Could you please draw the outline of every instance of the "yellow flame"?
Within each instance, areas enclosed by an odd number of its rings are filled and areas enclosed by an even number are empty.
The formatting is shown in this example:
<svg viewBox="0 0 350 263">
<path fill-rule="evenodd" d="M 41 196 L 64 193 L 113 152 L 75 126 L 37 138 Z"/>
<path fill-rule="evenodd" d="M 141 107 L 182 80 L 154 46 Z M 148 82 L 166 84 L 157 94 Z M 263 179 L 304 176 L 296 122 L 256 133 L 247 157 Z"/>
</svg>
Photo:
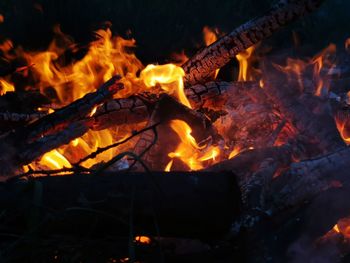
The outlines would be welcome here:
<svg viewBox="0 0 350 263">
<path fill-rule="evenodd" d="M 199 146 L 194 137 L 191 135 L 192 131 L 191 127 L 185 122 L 181 120 L 174 120 L 170 122 L 170 126 L 177 134 L 181 142 L 180 143 L 175 151 L 168 154 L 169 158 L 178 158 L 190 168 L 190 170 L 199 170 L 203 168 L 202 162 L 210 160 L 216 161 L 216 157 L 218 157 L 220 153 L 219 147 L 215 146 L 206 147 L 206 145 L 202 146 Z M 170 170 L 173 163 L 169 162 L 166 169 Z"/>
<path fill-rule="evenodd" d="M 236 57 L 239 63 L 239 70 L 238 81 L 248 81 L 253 80 L 253 78 L 251 74 L 251 63 L 252 55 L 255 49 L 254 45 L 245 51 L 240 53 Z"/>
<path fill-rule="evenodd" d="M 49 152 L 44 154 L 42 157 L 40 161 L 40 164 L 45 166 L 49 168 L 50 169 L 54 169 L 71 168 L 71 165 L 69 161 L 61 154 L 56 150 L 53 150 Z"/>
<path fill-rule="evenodd" d="M 156 65 L 150 64 L 141 72 L 140 76 L 147 88 L 154 87 L 159 84 L 163 90 L 170 94 L 174 94 L 179 100 L 183 104 L 190 108 L 192 108 L 185 94 L 184 90 L 183 77 L 185 74 L 184 70 L 180 67 L 173 64 L 160 65 Z"/>
<path fill-rule="evenodd" d="M 11 92 L 15 91 L 15 89 L 14 85 L 2 79 L 0 79 L 0 95 L 3 95 L 7 93 L 7 92 Z"/>
<path fill-rule="evenodd" d="M 171 168 L 173 164 L 173 160 L 174 159 L 170 160 L 168 164 L 166 166 L 164 170 L 166 172 L 170 172 Z"/>
<path fill-rule="evenodd" d="M 340 233 L 340 231 L 337 223 L 335 226 L 334 224 L 333 230 L 338 233 Z"/>
</svg>

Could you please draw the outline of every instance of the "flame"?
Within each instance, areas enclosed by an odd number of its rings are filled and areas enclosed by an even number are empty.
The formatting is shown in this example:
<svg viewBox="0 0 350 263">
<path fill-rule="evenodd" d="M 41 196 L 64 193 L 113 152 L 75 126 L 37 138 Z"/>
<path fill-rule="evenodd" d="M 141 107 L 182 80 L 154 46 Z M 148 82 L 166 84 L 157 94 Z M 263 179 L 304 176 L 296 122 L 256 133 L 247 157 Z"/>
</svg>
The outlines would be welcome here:
<svg viewBox="0 0 350 263">
<path fill-rule="evenodd" d="M 335 226 L 334 224 L 333 230 L 338 233 L 340 233 L 340 231 L 337 223 Z"/>
<path fill-rule="evenodd" d="M 171 160 L 170 161 L 166 166 L 164 170 L 166 172 L 170 172 L 171 168 L 173 164 L 173 159 Z"/>
<path fill-rule="evenodd" d="M 236 57 L 239 63 L 239 70 L 238 81 L 248 81 L 253 80 L 253 77 L 251 73 L 252 72 L 251 63 L 252 59 L 252 55 L 255 49 L 255 46 L 252 46 L 245 51 L 240 53 Z"/>
<path fill-rule="evenodd" d="M 1 13 L 0 16 L 0 24 L 4 22 L 4 17 Z"/>
<path fill-rule="evenodd" d="M 326 77 L 327 75 L 325 71 L 328 73 L 332 71 L 335 65 L 331 58 L 336 51 L 336 47 L 334 44 L 330 44 L 328 47 L 323 50 L 318 54 L 311 59 L 307 60 L 288 58 L 286 62 L 286 66 L 275 65 L 276 69 L 277 68 L 286 74 L 290 83 L 297 80 L 299 88 L 301 92 L 305 90 L 305 82 L 304 84 L 305 77 L 303 74 L 307 71 L 307 67 L 312 66 L 313 68 L 313 82 L 315 86 L 314 89 L 314 94 L 317 96 L 321 96 L 324 94 L 328 93 L 329 86 L 329 82 Z"/>
<path fill-rule="evenodd" d="M 50 169 L 54 169 L 71 168 L 71 165 L 69 161 L 60 153 L 56 150 L 53 150 L 49 152 L 44 154 L 39 162 L 42 165 Z"/>
<path fill-rule="evenodd" d="M 202 31 L 203 35 L 203 39 L 206 46 L 208 46 L 212 44 L 217 41 L 218 37 L 218 29 L 214 28 L 216 29 L 213 30 L 207 26 L 205 26 Z M 217 76 L 220 70 L 220 69 L 215 70 L 214 78 L 215 80 Z"/>
<path fill-rule="evenodd" d="M 11 92 L 15 91 L 15 89 L 14 85 L 8 82 L 3 79 L 0 79 L 0 95 L 3 95 L 7 93 L 7 92 Z"/>
<path fill-rule="evenodd" d="M 346 118 L 340 118 L 339 116 L 335 118 L 337 128 L 343 140 L 346 144 L 350 144 L 350 128 L 349 124 L 350 124 L 348 119 Z M 348 96 L 350 96 L 350 92 L 349 91 Z"/>
<path fill-rule="evenodd" d="M 209 160 L 216 161 L 216 157 L 218 157 L 220 153 L 220 148 L 216 146 L 211 146 L 207 147 L 207 145 L 199 146 L 195 138 L 191 135 L 192 131 L 191 127 L 185 122 L 181 120 L 174 120 L 170 122 L 170 126 L 176 133 L 181 141 L 177 148 L 174 152 L 171 152 L 167 155 L 171 158 L 178 158 L 190 168 L 190 170 L 199 170 L 204 168 L 202 163 Z M 173 163 L 170 161 L 166 167 L 166 171 L 170 171 L 170 169 Z"/>
<path fill-rule="evenodd" d="M 239 146 L 235 146 L 231 153 L 230 153 L 228 158 L 231 159 L 235 157 L 241 152 L 241 148 Z"/>
<path fill-rule="evenodd" d="M 183 77 L 185 74 L 184 70 L 180 67 L 173 64 L 160 65 L 156 65 L 150 64 L 141 72 L 140 76 L 147 88 L 154 87 L 159 84 L 163 90 L 170 94 L 172 94 L 176 96 L 180 102 L 190 108 L 192 108 L 190 103 L 187 98 L 184 91 Z"/>
</svg>

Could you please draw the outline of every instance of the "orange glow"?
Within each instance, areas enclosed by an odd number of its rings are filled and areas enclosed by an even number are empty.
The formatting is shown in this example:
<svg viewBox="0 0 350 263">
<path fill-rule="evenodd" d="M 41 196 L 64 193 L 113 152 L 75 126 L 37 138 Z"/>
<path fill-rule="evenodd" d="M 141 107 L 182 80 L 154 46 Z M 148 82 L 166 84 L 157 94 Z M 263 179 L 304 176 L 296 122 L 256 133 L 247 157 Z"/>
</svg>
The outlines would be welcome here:
<svg viewBox="0 0 350 263">
<path fill-rule="evenodd" d="M 4 17 L 1 13 L 0 16 L 0 24 L 4 22 Z"/>
<path fill-rule="evenodd" d="M 239 70 L 238 81 L 249 81 L 253 80 L 253 77 L 251 73 L 252 70 L 251 65 L 252 55 L 255 49 L 255 46 L 252 46 L 245 51 L 240 53 L 236 57 L 239 63 Z"/>
<path fill-rule="evenodd" d="M 219 155 L 220 151 L 219 147 L 213 146 L 199 146 L 196 141 L 194 137 L 191 135 L 192 131 L 191 127 L 185 122 L 180 120 L 174 120 L 170 122 L 170 126 L 176 133 L 181 141 L 177 148 L 174 152 L 171 152 L 167 155 L 171 158 L 178 158 L 183 162 L 192 170 L 198 170 L 203 169 L 203 162 L 211 160 L 210 161 L 214 162 Z M 172 164 L 169 163 L 166 168 L 170 169 Z"/>
<path fill-rule="evenodd" d="M 204 43 L 208 46 L 217 41 L 218 37 L 217 29 L 212 30 L 212 29 L 207 26 L 205 26 L 202 31 L 203 33 L 203 37 Z M 215 80 L 218 74 L 220 69 L 217 69 L 215 72 L 214 78 Z"/>
<path fill-rule="evenodd" d="M 15 91 L 15 89 L 14 85 L 2 79 L 0 79 L 0 95 L 3 95 L 7 93 L 7 92 L 11 92 Z"/>
<path fill-rule="evenodd" d="M 156 65 L 150 64 L 141 72 L 140 76 L 147 88 L 154 87 L 158 84 L 160 85 L 162 89 L 168 93 L 177 97 L 180 102 L 190 108 L 192 108 L 184 92 L 183 76 L 185 75 L 184 70 L 180 67 L 173 64 L 160 65 Z"/>
<path fill-rule="evenodd" d="M 149 244 L 151 243 L 151 239 L 149 237 L 145 236 L 136 236 L 135 239 L 136 242 L 139 242 L 145 244 Z"/>
</svg>

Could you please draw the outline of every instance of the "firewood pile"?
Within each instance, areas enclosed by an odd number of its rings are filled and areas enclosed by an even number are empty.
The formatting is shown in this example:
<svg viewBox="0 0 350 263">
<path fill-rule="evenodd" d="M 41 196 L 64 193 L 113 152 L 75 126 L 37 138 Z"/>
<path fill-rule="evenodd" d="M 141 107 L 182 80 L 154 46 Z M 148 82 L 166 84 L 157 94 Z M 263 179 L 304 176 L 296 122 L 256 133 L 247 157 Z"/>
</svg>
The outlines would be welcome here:
<svg viewBox="0 0 350 263">
<path fill-rule="evenodd" d="M 345 262 L 349 249 L 348 199 L 350 187 L 350 151 L 347 146 L 350 141 L 347 131 L 350 109 L 350 103 L 346 88 L 350 71 L 347 61 L 339 61 L 332 45 L 307 63 L 288 58 L 286 66 L 282 66 L 269 56 L 260 59 L 259 79 L 244 79 L 234 82 L 216 79 L 217 71 L 243 52 L 259 43 L 289 23 L 317 9 L 323 0 L 282 0 L 261 17 L 255 18 L 205 47 L 180 66 L 170 65 L 150 65 L 142 69 L 139 78 L 130 79 L 130 73 L 137 75 L 135 69 L 127 66 L 113 72 L 108 81 L 100 76 L 100 88 L 84 87 L 84 96 L 74 96 L 62 103 L 65 94 L 58 94 L 56 100 L 52 100 L 42 85 L 39 90 L 25 89 L 8 92 L 0 97 L 1 156 L 0 161 L 2 183 L 0 190 L 1 257 L 22 260 L 31 249 L 33 258 L 52 258 L 59 262 L 74 256 L 79 262 L 131 262 L 246 262 L 281 262 L 292 260 L 312 261 L 320 257 L 329 262 Z M 5 78 L 35 70 L 44 56 L 27 57 L 27 64 L 4 73 L 0 84 L 9 86 Z M 86 138 L 91 134 L 96 134 L 93 140 L 111 138 L 87 151 L 88 145 Z M 11 110 L 13 105 L 21 105 L 21 112 Z M 91 250 L 100 250 L 103 256 L 92 255 Z M 53 79 L 39 82 L 55 86 Z M 129 53 L 126 58 L 140 64 Z M 42 58 L 34 63 L 32 57 Z M 78 255 L 76 251 L 86 251 Z"/>
</svg>

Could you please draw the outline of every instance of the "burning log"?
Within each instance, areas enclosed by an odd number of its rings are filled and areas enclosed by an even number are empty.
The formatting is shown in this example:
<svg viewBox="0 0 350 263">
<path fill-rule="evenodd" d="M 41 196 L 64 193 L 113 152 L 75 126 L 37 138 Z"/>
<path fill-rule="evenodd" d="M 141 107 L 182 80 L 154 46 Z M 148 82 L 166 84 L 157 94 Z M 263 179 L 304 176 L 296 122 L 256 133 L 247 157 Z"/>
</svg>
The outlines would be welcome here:
<svg viewBox="0 0 350 263">
<path fill-rule="evenodd" d="M 293 21 L 309 12 L 311 12 L 320 6 L 323 0 L 282 0 L 262 17 L 253 19 L 215 42 L 211 45 L 203 49 L 196 54 L 182 66 L 186 74 L 184 78 L 185 85 L 188 86 L 207 81 L 208 79 L 215 70 L 221 68 L 237 55 L 243 51 L 264 39 L 272 35 L 272 33 L 278 30 L 289 22 Z"/>
<path fill-rule="evenodd" d="M 19 234 L 35 229 L 36 235 L 54 235 L 99 236 L 130 236 L 143 235 L 218 238 L 227 232 L 233 219 L 239 214 L 239 193 L 235 184 L 235 176 L 230 173 L 155 173 L 124 173 L 114 174 L 108 173 L 98 176 L 81 175 L 37 178 L 33 180 L 3 183 L 0 187 L 0 206 L 7 216 L 0 218 L 2 233 Z"/>
<path fill-rule="evenodd" d="M 81 122 L 75 125 L 74 121 L 85 118 L 88 114 L 92 112 L 93 108 L 109 99 L 118 91 L 123 88 L 123 84 L 117 81 L 121 78 L 117 76 L 106 82 L 98 91 L 86 95 L 82 98 L 65 107 L 34 122 L 24 127 L 22 127 L 2 138 L 2 149 L 5 154 L 1 158 L 2 165 L 7 168 L 2 171 L 2 175 L 12 175 L 14 170 L 18 169 L 23 165 L 27 164 L 34 160 L 30 158 L 40 156 L 46 150 L 50 150 L 66 143 L 75 138 L 83 135 L 88 129 L 88 127 L 83 127 Z M 53 131 L 58 131 L 68 127 L 68 133 L 65 129 L 57 135 Z M 72 127 L 79 128 L 72 132 Z M 33 153 L 35 149 L 39 153 Z M 40 138 L 45 135 L 49 137 Z M 27 149 L 33 146 L 34 149 Z"/>
<path fill-rule="evenodd" d="M 169 134 L 173 133 L 168 125 L 170 120 L 178 119 L 190 124 L 198 138 L 203 139 L 207 138 L 209 135 L 216 136 L 217 134 L 211 125 L 209 120 L 202 114 L 188 108 L 171 97 L 167 95 L 163 95 L 158 102 L 147 125 L 152 126 L 159 122 L 158 127 L 154 128 L 157 130 L 149 130 L 143 133 L 140 138 L 135 147 L 134 152 L 142 158 L 147 166 L 152 170 L 163 170 L 169 161 L 168 156 L 164 155 L 165 149 L 169 149 L 168 152 L 169 152 L 176 147 L 177 141 L 170 138 Z M 143 168 L 137 165 L 138 170 Z"/>
</svg>

